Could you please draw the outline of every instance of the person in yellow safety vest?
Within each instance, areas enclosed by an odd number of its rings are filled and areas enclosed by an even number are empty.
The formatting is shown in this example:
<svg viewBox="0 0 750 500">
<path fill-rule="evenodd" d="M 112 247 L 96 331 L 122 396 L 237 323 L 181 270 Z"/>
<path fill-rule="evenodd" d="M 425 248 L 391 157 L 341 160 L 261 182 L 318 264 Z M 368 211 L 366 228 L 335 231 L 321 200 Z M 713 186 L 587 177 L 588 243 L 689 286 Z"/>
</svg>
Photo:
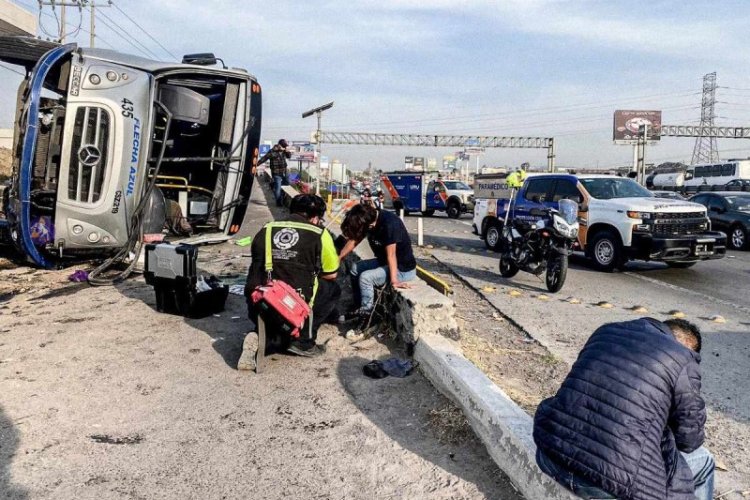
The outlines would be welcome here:
<svg viewBox="0 0 750 500">
<path fill-rule="evenodd" d="M 506 181 L 509 188 L 520 188 L 523 184 L 527 176 L 526 172 L 525 167 L 528 167 L 528 163 L 524 163 L 513 172 L 507 176 Z"/>
</svg>

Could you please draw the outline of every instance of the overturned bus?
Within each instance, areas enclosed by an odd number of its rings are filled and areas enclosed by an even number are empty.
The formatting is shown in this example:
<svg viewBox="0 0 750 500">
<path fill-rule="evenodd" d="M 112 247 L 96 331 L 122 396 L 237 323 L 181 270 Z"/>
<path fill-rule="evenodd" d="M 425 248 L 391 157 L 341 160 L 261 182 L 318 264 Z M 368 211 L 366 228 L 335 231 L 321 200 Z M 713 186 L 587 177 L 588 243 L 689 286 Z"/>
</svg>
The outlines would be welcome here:
<svg viewBox="0 0 750 500">
<path fill-rule="evenodd" d="M 229 236 L 238 232 L 243 221 L 252 183 L 252 171 L 257 162 L 261 120 L 261 89 L 255 78 L 243 70 L 214 66 L 218 60 L 209 53 L 186 56 L 182 63 L 164 63 L 106 50 L 81 48 L 74 44 L 60 45 L 29 38 L 1 37 L 0 60 L 25 67 L 26 75 L 17 92 L 11 179 L 2 194 L 0 233 L 30 262 L 41 267 L 51 267 L 69 258 L 113 255 L 139 246 L 143 236 L 143 221 L 153 216 L 164 203 L 178 203 L 181 215 L 199 234 Z"/>
</svg>

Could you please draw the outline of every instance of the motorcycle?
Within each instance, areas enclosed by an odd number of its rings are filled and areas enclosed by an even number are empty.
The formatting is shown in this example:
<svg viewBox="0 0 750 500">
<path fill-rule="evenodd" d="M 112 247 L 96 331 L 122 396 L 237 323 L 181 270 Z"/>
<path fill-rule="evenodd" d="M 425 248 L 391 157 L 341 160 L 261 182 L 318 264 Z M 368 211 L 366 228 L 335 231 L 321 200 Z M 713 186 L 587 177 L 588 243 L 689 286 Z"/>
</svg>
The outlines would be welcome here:
<svg viewBox="0 0 750 500">
<path fill-rule="evenodd" d="M 579 227 L 577 220 L 578 204 L 571 200 L 564 199 L 559 201 L 559 209 L 547 208 L 535 208 L 530 210 L 530 216 L 539 218 L 534 222 L 525 221 L 514 217 L 508 221 L 508 212 L 502 232 L 502 242 L 499 269 L 501 276 L 508 278 L 515 276 L 520 270 L 539 276 L 546 271 L 545 281 L 548 291 L 555 294 L 562 288 L 565 281 L 568 267 L 568 259 L 578 235 Z"/>
</svg>

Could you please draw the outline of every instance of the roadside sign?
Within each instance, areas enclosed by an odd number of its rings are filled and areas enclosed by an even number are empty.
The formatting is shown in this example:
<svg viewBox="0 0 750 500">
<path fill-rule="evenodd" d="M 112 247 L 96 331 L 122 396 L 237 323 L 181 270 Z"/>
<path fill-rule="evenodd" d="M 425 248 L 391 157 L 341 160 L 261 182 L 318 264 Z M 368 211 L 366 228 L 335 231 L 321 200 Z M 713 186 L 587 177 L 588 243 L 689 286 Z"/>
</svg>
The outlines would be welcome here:
<svg viewBox="0 0 750 500">
<path fill-rule="evenodd" d="M 648 134 L 647 141 L 653 141 L 660 140 L 661 116 L 661 111 L 657 110 L 617 110 L 614 112 L 613 133 L 613 140 L 619 144 L 633 144 L 637 142 L 639 137 L 639 126 L 648 125 Z"/>
<path fill-rule="evenodd" d="M 468 147 L 478 146 L 479 144 L 480 143 L 478 139 L 467 139 L 464 143 L 465 146 Z"/>
</svg>

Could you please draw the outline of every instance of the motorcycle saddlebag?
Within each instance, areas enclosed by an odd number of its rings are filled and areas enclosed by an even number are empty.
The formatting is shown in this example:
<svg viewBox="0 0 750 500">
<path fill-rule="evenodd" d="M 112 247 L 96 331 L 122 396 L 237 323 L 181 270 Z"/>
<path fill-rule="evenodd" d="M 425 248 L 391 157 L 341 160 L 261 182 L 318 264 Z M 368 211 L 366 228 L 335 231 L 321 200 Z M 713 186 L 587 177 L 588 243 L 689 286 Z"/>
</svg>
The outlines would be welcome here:
<svg viewBox="0 0 750 500">
<path fill-rule="evenodd" d="M 277 323 L 283 332 L 294 338 L 298 338 L 302 328 L 311 311 L 309 306 L 294 288 L 282 281 L 272 280 L 266 284 L 259 286 L 251 293 L 251 300 L 260 315 L 270 319 Z"/>
</svg>

